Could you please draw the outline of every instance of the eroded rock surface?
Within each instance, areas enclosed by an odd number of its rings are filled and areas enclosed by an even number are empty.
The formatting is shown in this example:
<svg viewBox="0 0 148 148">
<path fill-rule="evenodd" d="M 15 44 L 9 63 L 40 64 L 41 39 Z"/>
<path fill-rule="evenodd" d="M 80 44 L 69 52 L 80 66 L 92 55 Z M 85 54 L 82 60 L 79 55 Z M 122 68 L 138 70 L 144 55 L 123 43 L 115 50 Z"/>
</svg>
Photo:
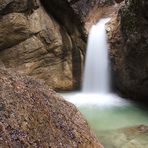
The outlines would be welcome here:
<svg viewBox="0 0 148 148">
<path fill-rule="evenodd" d="M 67 147 L 74 148 L 80 147 L 81 148 L 103 148 L 97 141 L 97 140 L 91 131 L 87 123 L 83 118 L 80 112 L 76 108 L 75 106 L 67 102 L 53 91 L 51 90 L 45 85 L 42 82 L 36 81 L 29 77 L 23 76 L 11 70 L 0 69 L 0 123 L 0 147 L 6 148 L 7 147 L 15 148 L 18 147 L 36 147 L 67 148 Z"/>
<path fill-rule="evenodd" d="M 82 31 L 80 31 L 81 25 L 76 26 L 76 24 L 80 22 L 80 20 L 74 16 L 74 13 L 70 11 L 64 12 L 73 14 L 73 24 L 67 27 L 66 24 L 62 24 L 59 20 L 56 20 L 56 16 L 52 17 L 54 16 L 49 12 L 47 7 L 43 8 L 44 3 L 41 4 L 39 0 L 2 0 L 0 3 L 0 60 L 4 63 L 5 67 L 10 68 L 15 68 L 15 69 L 23 72 L 28 75 L 32 76 L 36 78 L 42 79 L 52 88 L 59 90 L 68 90 L 76 88 L 80 86 L 81 74 L 81 68 L 83 60 L 83 56 L 82 52 L 85 48 L 85 42 L 83 39 Z M 66 21 L 67 23 L 71 22 L 69 16 Z M 68 10 L 69 6 L 65 6 L 66 10 Z M 64 13 L 60 14 L 64 16 Z"/>
<path fill-rule="evenodd" d="M 0 3 L 0 59 L 2 64 L 7 68 L 13 68 L 33 77 L 45 80 L 46 84 L 47 84 L 52 88 L 56 90 L 70 90 L 79 88 L 81 83 L 81 78 L 83 70 L 84 61 L 86 45 L 87 35 L 90 28 L 100 17 L 110 13 L 115 8 L 111 6 L 113 6 L 114 2 L 113 0 L 72 0 L 57 0 L 59 1 L 51 0 L 1 0 Z M 112 7 L 111 11 L 108 10 Z"/>
<path fill-rule="evenodd" d="M 148 27 L 147 29 L 148 21 L 147 13 L 146 9 L 148 9 L 148 5 L 146 0 L 128 0 L 130 1 L 125 1 L 119 11 L 118 15 L 112 22 L 109 26 L 110 26 L 109 33 L 110 45 L 111 49 L 110 52 L 113 70 L 114 74 L 114 78 L 116 87 L 117 88 L 126 96 L 136 98 L 143 99 L 147 99 L 148 95 L 148 40 L 147 38 L 148 34 Z"/>
<path fill-rule="evenodd" d="M 80 17 L 82 22 L 84 25 L 85 30 L 86 34 L 87 34 L 92 26 L 93 25 L 97 22 L 98 22 L 100 18 L 107 17 L 111 17 L 114 11 L 115 12 L 118 8 L 118 6 L 115 6 L 115 1 L 113 0 L 80 0 L 70 6 L 74 9 L 74 12 Z"/>
</svg>

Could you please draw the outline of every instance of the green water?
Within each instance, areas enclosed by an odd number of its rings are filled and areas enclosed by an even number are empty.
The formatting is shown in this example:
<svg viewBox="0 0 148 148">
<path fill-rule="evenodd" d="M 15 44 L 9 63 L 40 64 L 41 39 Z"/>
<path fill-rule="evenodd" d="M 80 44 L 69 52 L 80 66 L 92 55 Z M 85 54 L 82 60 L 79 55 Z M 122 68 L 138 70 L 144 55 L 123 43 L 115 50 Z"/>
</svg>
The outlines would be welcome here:
<svg viewBox="0 0 148 148">
<path fill-rule="evenodd" d="M 106 148 L 148 148 L 148 126 L 147 128 L 148 122 L 148 109 L 134 103 L 126 100 L 115 95 L 110 95 L 106 96 L 100 95 L 92 95 L 82 94 L 73 93 L 69 94 L 62 94 L 66 99 L 66 100 L 71 102 L 75 104 L 87 120 L 91 128 L 93 129 L 97 136 L 99 140 L 103 145 Z"/>
<path fill-rule="evenodd" d="M 125 127 L 133 126 L 137 125 L 144 124 L 148 125 L 148 111 L 145 109 L 140 108 L 136 106 L 135 106 L 130 105 L 121 107 L 116 106 L 105 108 L 100 108 L 96 106 L 79 106 L 79 109 L 86 118 L 94 130 L 112 130 Z"/>
<path fill-rule="evenodd" d="M 131 104 L 127 106 L 117 107 L 119 106 L 101 108 L 96 106 L 79 106 L 79 109 L 81 112 L 85 117 L 96 134 L 99 140 L 103 145 L 106 148 L 148 148 L 148 130 L 146 131 L 139 131 L 138 125 L 139 126 L 144 125 L 148 125 L 148 112 L 146 108 L 141 108 L 133 104 Z"/>
</svg>

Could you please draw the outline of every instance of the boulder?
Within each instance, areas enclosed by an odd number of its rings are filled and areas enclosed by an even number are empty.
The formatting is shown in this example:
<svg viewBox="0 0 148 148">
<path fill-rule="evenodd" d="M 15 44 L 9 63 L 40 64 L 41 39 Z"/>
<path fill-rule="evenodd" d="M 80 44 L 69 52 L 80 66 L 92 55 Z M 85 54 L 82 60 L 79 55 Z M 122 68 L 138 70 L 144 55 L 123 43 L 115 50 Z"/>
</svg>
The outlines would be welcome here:
<svg viewBox="0 0 148 148">
<path fill-rule="evenodd" d="M 145 10 L 148 9 L 147 1 L 145 0 L 140 1 L 138 0 L 129 0 L 128 3 L 122 4 L 117 16 L 115 16 L 115 17 L 109 25 L 110 30 L 108 33 L 109 37 L 110 49 L 110 54 L 113 71 L 113 77 L 115 86 L 124 96 L 142 100 L 146 100 L 148 96 L 148 49 L 148 38 L 147 40 L 148 32 L 148 27 L 147 29 L 148 21 L 147 14 Z"/>
<path fill-rule="evenodd" d="M 25 76 L 12 70 L 0 69 L 0 123 L 0 147 L 9 147 L 13 148 L 20 147 L 41 147 L 64 148 L 71 147 L 75 148 L 79 147 L 84 148 L 103 148 L 98 142 L 92 131 L 90 129 L 87 122 L 73 104 L 67 102 L 61 97 L 52 90 L 47 87 L 43 82 L 35 80 L 30 77 Z"/>
</svg>

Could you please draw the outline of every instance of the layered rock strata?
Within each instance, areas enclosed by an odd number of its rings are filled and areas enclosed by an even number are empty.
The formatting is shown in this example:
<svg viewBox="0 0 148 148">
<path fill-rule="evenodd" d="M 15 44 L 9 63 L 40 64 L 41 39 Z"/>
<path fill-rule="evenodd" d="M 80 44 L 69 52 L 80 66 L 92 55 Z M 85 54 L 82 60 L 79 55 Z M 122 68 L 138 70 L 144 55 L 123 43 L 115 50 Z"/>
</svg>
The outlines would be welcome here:
<svg viewBox="0 0 148 148">
<path fill-rule="evenodd" d="M 0 3 L 0 59 L 6 68 L 15 68 L 15 69 L 33 77 L 45 80 L 48 85 L 52 88 L 59 90 L 68 90 L 73 89 L 80 86 L 81 74 L 81 69 L 83 58 L 82 52 L 85 48 L 85 41 L 83 40 L 82 33 L 79 31 L 81 27 L 75 25 L 81 21 L 74 16 L 73 18 L 76 22 L 71 23 L 71 18 L 67 17 L 65 21 L 68 23 L 70 22 L 71 26 L 67 26 L 66 24 L 62 24 L 56 17 L 51 14 L 48 7 L 43 7 L 45 3 L 41 2 L 37 0 L 2 0 Z M 66 14 L 70 13 L 74 13 L 70 11 L 68 6 L 65 6 Z M 65 15 L 63 12 L 63 18 Z M 50 6 L 52 3 L 50 1 Z"/>
<path fill-rule="evenodd" d="M 88 32 L 91 26 L 98 21 L 101 16 L 105 16 L 106 13 L 109 14 L 108 7 L 113 6 L 114 2 L 113 0 L 103 0 L 99 1 L 93 0 L 57 0 L 59 1 L 51 0 L 0 0 L 0 5 L 0 63 L 7 68 L 13 68 L 26 74 L 34 77 L 39 79 L 43 79 L 50 87 L 56 90 L 69 90 L 76 89 L 80 88 L 81 80 L 83 69 L 86 45 L 87 37 Z"/>
</svg>

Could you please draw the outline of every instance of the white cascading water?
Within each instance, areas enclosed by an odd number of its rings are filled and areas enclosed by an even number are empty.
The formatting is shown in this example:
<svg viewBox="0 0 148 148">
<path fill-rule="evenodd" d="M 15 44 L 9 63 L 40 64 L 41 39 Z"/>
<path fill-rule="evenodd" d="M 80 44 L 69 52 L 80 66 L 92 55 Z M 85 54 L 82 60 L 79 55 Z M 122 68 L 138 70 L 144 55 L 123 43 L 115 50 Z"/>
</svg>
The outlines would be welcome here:
<svg viewBox="0 0 148 148">
<path fill-rule="evenodd" d="M 107 38 L 106 36 L 105 23 L 109 21 L 111 19 L 107 18 L 99 21 L 99 23 L 93 26 L 89 34 L 89 35 L 86 58 L 84 76 L 82 88 L 82 91 L 86 93 L 109 93 L 110 88 L 109 77 L 109 66 L 108 51 Z"/>
<path fill-rule="evenodd" d="M 90 124 L 94 128 L 98 135 L 102 136 L 103 131 L 105 131 L 103 143 L 109 137 L 105 135 L 108 135 L 107 131 L 114 131 L 118 136 L 118 133 L 116 129 L 135 126 L 136 125 L 140 125 L 141 123 L 147 125 L 148 122 L 147 117 L 147 112 L 143 112 L 142 110 L 138 108 L 128 101 L 111 92 L 110 83 L 110 74 L 109 65 L 108 50 L 106 32 L 105 27 L 105 23 L 110 19 L 101 19 L 98 24 L 94 25 L 91 30 L 89 34 L 88 44 L 86 53 L 86 57 L 84 74 L 82 87 L 82 91 L 78 92 L 73 92 L 69 93 L 64 96 L 68 101 L 76 105 L 83 114 L 87 119 Z M 124 134 L 120 132 L 119 138 L 115 139 L 115 142 L 112 138 L 112 142 L 117 143 L 117 139 L 118 139 L 118 145 L 122 139 L 121 134 Z M 101 135 L 99 134 L 101 130 Z M 109 146 L 107 141 L 107 145 Z"/>
<path fill-rule="evenodd" d="M 108 106 L 119 106 L 127 103 L 115 94 L 111 93 L 110 82 L 109 62 L 108 53 L 108 49 L 107 38 L 106 34 L 105 25 L 110 19 L 109 18 L 105 18 L 100 20 L 97 24 L 93 26 L 89 34 L 88 43 L 87 49 L 85 66 L 83 83 L 82 86 L 82 92 L 78 93 L 72 93 L 66 96 L 67 100 L 73 103 L 78 106 L 83 105 L 96 105 L 101 107 Z"/>
</svg>

